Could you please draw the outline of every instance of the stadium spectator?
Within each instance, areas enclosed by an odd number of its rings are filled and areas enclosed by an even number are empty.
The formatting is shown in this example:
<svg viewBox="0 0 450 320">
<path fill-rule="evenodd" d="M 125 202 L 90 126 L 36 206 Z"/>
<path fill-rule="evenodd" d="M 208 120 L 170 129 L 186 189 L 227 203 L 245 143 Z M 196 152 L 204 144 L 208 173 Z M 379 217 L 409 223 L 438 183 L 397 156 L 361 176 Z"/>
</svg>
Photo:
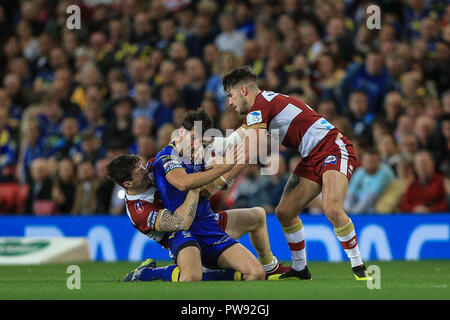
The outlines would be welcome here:
<svg viewBox="0 0 450 320">
<path fill-rule="evenodd" d="M 395 171 L 395 166 L 399 159 L 400 155 L 398 151 L 397 145 L 393 136 L 389 132 L 384 132 L 377 141 L 376 146 L 377 150 L 381 157 L 381 162 L 387 165 Z"/>
<path fill-rule="evenodd" d="M 133 119 L 131 132 L 132 132 L 133 137 L 133 142 L 128 148 L 128 153 L 135 154 L 138 152 L 138 141 L 139 137 L 146 136 L 150 137 L 151 134 L 153 130 L 153 124 L 150 119 L 149 119 L 145 117 L 138 117 Z"/>
<path fill-rule="evenodd" d="M 413 156 L 406 154 L 401 154 L 395 165 L 395 169 L 396 177 L 387 187 L 377 200 L 375 207 L 376 212 L 382 214 L 388 214 L 393 213 L 400 212 L 400 206 L 401 200 L 406 191 L 409 186 L 413 181 L 415 179 L 413 161 Z"/>
<path fill-rule="evenodd" d="M 368 148 L 364 152 L 362 158 L 362 166 L 355 171 L 349 183 L 348 190 L 344 203 L 344 210 L 354 214 L 369 213 L 375 212 L 375 205 L 377 200 L 395 177 L 395 175 L 391 168 L 381 162 L 380 156 L 376 150 Z"/>
<path fill-rule="evenodd" d="M 131 129 L 132 127 L 132 123 L 131 114 L 134 104 L 133 100 L 126 96 L 125 96 L 116 100 L 113 106 L 114 118 L 106 124 L 105 131 L 103 137 L 103 143 L 107 149 L 109 145 L 113 140 L 120 141 L 121 144 L 126 147 L 130 146 L 134 142 L 133 137 Z"/>
<path fill-rule="evenodd" d="M 51 152 L 55 156 L 56 160 L 59 160 L 66 157 L 75 158 L 76 154 L 82 152 L 79 134 L 79 127 L 77 119 L 72 117 L 67 117 L 63 119 L 61 126 L 61 131 L 62 137 L 59 139 L 54 148 Z"/>
<path fill-rule="evenodd" d="M 401 211 L 405 213 L 424 213 L 443 212 L 447 209 L 446 196 L 446 192 L 444 186 L 444 177 L 435 171 L 435 163 L 431 154 L 427 151 L 419 151 L 414 158 L 414 167 L 417 177 L 409 186 L 401 201 Z"/>
<path fill-rule="evenodd" d="M 447 173 L 450 172 L 450 113 L 443 115 L 441 121 L 441 125 L 440 123 L 441 128 L 440 145 L 436 152 L 435 152 L 437 164 L 439 171 L 443 173 Z"/>
<path fill-rule="evenodd" d="M 238 57 L 242 57 L 244 45 L 246 38 L 245 34 L 240 31 L 236 30 L 235 19 L 234 15 L 230 12 L 225 11 L 219 18 L 219 23 L 221 32 L 217 35 L 215 39 L 215 43 L 221 52 L 229 51 L 234 53 Z"/>
<path fill-rule="evenodd" d="M 65 214 L 70 214 L 71 212 L 74 200 L 76 185 L 76 169 L 75 165 L 70 158 L 64 158 L 59 161 L 55 174 L 53 178 L 52 187 L 52 199 L 56 204 L 58 213 Z"/>
<path fill-rule="evenodd" d="M 386 122 L 390 131 L 394 131 L 402 111 L 402 97 L 400 93 L 396 91 L 392 91 L 385 95 L 384 104 L 384 111 L 385 117 L 383 118 Z"/>
<path fill-rule="evenodd" d="M 362 90 L 367 93 L 368 101 L 368 108 L 367 112 L 377 114 L 380 112 L 384 96 L 390 91 L 394 90 L 394 80 L 385 67 L 383 57 L 380 52 L 373 50 L 368 52 L 364 63 L 356 64 L 348 68 L 345 76 L 340 85 L 342 105 L 347 105 L 351 91 Z"/>
<path fill-rule="evenodd" d="M 203 97 L 206 85 L 206 72 L 204 66 L 202 62 L 199 58 L 188 58 L 185 64 L 186 83 L 181 90 L 181 94 L 180 99 L 183 105 L 189 110 L 194 110 L 198 108 L 201 104 Z"/>
<path fill-rule="evenodd" d="M 31 164 L 31 181 L 26 211 L 28 213 L 40 216 L 43 215 L 49 215 L 57 213 L 57 208 L 56 204 L 52 199 L 52 180 L 50 176 L 51 172 L 49 172 L 47 159 L 41 158 L 36 158 Z"/>
<path fill-rule="evenodd" d="M 230 52 L 222 52 L 216 59 L 213 66 L 213 73 L 208 79 L 206 85 L 204 97 L 211 97 L 215 99 L 220 111 L 221 112 L 225 110 L 227 105 L 227 99 L 226 94 L 223 88 L 222 81 L 222 77 L 227 73 L 239 65 L 239 61 L 237 57 L 234 53 Z"/>
<path fill-rule="evenodd" d="M 363 91 L 354 91 L 350 94 L 348 108 L 349 112 L 349 118 L 352 128 L 353 133 L 354 135 L 363 139 L 370 144 L 372 141 L 371 126 L 374 119 L 374 115 L 371 111 L 369 113 L 368 98 L 367 94 Z"/>
<path fill-rule="evenodd" d="M 62 136 L 61 125 L 64 118 L 77 118 L 79 131 L 93 130 L 105 150 L 120 150 L 139 143 L 132 135 L 132 120 L 140 116 L 152 119 L 155 127 L 150 136 L 158 144 L 169 141 L 173 125 L 178 126 L 186 110 L 203 106 L 215 119 L 215 126 L 223 130 L 238 127 L 242 120 L 229 112 L 220 77 L 232 65 L 249 65 L 258 76 L 262 88 L 298 97 L 313 107 L 362 148 L 381 146 L 380 138 L 387 128 L 393 135 L 401 154 L 413 154 L 422 149 L 429 149 L 436 159 L 437 172 L 442 173 L 448 171 L 444 114 L 450 113 L 449 77 L 450 41 L 449 7 L 439 1 L 407 1 L 393 4 L 379 3 L 383 13 L 381 30 L 369 30 L 366 23 L 368 2 L 314 0 L 303 5 L 297 1 L 233 1 L 229 2 L 205 0 L 187 3 L 158 1 L 75 1 L 81 7 L 82 25 L 81 30 L 67 30 L 67 8 L 73 1 L 23 1 L 19 4 L 0 6 L 0 114 L 7 113 L 7 130 L 2 129 L 0 144 L 2 164 L 6 161 L 17 168 L 15 177 L 8 168 L 6 179 L 30 182 L 30 163 L 37 158 L 50 158 Z M 118 121 L 114 106 L 119 99 L 132 99 L 136 106 Z M 350 111 L 350 94 L 365 91 L 366 103 L 353 103 L 358 112 Z M 151 139 L 139 138 L 144 155 L 152 153 Z M 195 61 L 193 69 L 184 68 L 187 61 Z M 16 146 L 15 157 L 11 157 L 12 146 Z"/>
<path fill-rule="evenodd" d="M 74 201 L 71 213 L 74 215 L 90 215 L 96 213 L 97 205 L 97 199 L 96 194 L 100 184 L 100 182 L 96 179 L 94 165 L 89 161 L 85 161 L 77 164 L 77 180 L 78 182 L 75 190 L 75 194 Z"/>
<path fill-rule="evenodd" d="M 88 129 L 82 132 L 81 132 L 79 136 L 81 148 L 80 152 L 76 153 L 71 159 L 77 164 L 84 161 L 90 161 L 94 164 L 99 160 L 106 156 L 106 152 L 103 146 L 101 146 L 100 141 L 97 137 L 94 131 Z"/>
</svg>

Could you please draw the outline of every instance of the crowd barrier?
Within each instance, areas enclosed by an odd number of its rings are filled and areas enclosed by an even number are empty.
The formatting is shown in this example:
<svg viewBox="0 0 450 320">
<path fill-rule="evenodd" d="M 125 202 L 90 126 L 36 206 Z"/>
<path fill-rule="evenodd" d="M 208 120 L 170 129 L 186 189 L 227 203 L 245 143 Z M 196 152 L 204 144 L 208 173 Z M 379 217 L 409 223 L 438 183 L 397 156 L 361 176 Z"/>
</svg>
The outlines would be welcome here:
<svg viewBox="0 0 450 320">
<path fill-rule="evenodd" d="M 89 243 L 91 258 L 97 261 L 115 261 L 120 260 L 139 261 L 149 257 L 160 260 L 169 260 L 168 252 L 162 248 L 156 243 L 138 232 L 132 225 L 127 216 L 116 216 L 96 215 L 79 217 L 67 216 L 37 217 L 29 216 L 0 216 L 0 237 L 86 237 Z M 433 259 L 450 259 L 450 214 L 441 214 L 419 215 L 412 214 L 392 215 L 363 215 L 351 216 L 356 229 L 361 253 L 363 260 L 410 260 Z M 307 257 L 311 261 L 329 261 L 333 262 L 346 261 L 346 255 L 333 232 L 333 228 L 325 216 L 317 216 L 301 215 L 305 229 Z M 278 221 L 273 214 L 268 214 L 267 222 L 272 250 L 279 260 L 290 260 L 290 252 Z M 238 240 L 245 246 L 255 253 L 247 235 Z"/>
</svg>

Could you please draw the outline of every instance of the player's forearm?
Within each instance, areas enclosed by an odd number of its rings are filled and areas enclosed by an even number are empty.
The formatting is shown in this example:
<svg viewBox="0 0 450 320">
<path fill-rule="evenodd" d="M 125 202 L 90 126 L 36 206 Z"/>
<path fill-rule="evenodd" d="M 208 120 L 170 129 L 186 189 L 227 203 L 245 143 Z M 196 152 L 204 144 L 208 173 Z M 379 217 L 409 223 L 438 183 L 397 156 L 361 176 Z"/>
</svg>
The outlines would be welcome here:
<svg viewBox="0 0 450 320">
<path fill-rule="evenodd" d="M 199 172 L 197 173 L 187 174 L 184 181 L 180 181 L 178 189 L 181 191 L 185 191 L 201 187 L 208 184 L 227 172 L 229 170 L 223 166 L 216 166 L 211 169 L 207 171 Z"/>
<path fill-rule="evenodd" d="M 181 230 L 188 230 L 190 227 L 195 217 L 197 209 L 199 197 L 199 190 L 192 190 L 188 192 L 188 193 L 182 205 L 175 210 L 175 214 L 178 214 L 183 220 L 181 224 Z"/>
<path fill-rule="evenodd" d="M 167 209 L 161 210 L 159 216 L 155 225 L 155 229 L 158 231 L 174 232 L 181 231 L 189 229 L 195 217 L 196 212 L 198 203 L 199 196 L 199 192 L 196 190 L 188 192 L 184 202 L 173 212 Z"/>
</svg>

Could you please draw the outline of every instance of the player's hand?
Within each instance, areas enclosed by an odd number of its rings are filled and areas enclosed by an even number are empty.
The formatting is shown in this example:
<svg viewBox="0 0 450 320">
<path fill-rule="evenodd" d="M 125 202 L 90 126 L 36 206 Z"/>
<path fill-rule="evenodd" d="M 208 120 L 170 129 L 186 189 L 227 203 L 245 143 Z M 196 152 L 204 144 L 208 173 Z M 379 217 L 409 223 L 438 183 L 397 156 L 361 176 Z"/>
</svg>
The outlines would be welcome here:
<svg viewBox="0 0 450 320">
<path fill-rule="evenodd" d="M 209 198 L 214 195 L 221 190 L 213 183 L 208 183 L 210 184 L 203 186 L 200 194 L 202 197 Z"/>
</svg>

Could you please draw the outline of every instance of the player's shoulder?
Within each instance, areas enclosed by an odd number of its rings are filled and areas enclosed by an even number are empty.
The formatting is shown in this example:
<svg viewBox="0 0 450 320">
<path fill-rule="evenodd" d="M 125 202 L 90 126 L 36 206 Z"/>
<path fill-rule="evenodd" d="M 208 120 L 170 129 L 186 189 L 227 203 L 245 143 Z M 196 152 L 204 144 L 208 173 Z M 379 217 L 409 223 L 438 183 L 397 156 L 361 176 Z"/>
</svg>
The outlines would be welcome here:
<svg viewBox="0 0 450 320">
<path fill-rule="evenodd" d="M 154 163 L 156 164 L 159 163 L 163 163 L 162 164 L 169 160 L 179 160 L 179 158 L 178 151 L 177 153 L 175 147 L 172 142 L 170 144 L 164 147 L 156 154 Z"/>
</svg>

